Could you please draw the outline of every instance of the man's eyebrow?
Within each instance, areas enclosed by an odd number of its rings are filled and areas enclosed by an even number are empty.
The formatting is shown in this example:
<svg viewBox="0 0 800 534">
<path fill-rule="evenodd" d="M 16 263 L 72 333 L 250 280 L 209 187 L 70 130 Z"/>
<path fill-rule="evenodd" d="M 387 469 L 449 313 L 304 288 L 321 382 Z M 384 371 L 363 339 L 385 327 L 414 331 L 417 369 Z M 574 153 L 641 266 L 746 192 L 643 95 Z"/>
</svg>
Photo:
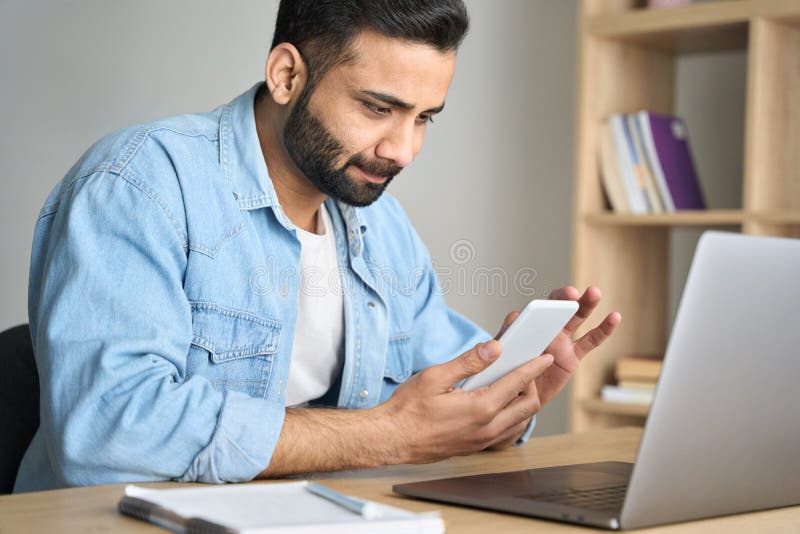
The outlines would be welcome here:
<svg viewBox="0 0 800 534">
<path fill-rule="evenodd" d="M 374 99 L 379 100 L 385 104 L 397 107 L 406 110 L 410 110 L 414 108 L 414 104 L 408 103 L 392 95 L 384 93 L 365 90 L 360 90 L 361 94 L 369 96 Z M 443 102 L 441 105 L 424 111 L 423 113 L 435 114 L 443 110 L 445 104 Z"/>
</svg>

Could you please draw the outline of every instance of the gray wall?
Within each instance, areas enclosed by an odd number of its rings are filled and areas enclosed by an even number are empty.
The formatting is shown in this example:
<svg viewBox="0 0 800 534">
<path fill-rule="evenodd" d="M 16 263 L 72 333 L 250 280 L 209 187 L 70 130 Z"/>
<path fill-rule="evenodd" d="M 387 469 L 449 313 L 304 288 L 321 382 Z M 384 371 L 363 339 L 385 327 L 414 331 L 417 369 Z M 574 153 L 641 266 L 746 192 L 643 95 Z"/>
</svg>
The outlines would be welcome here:
<svg viewBox="0 0 800 534">
<path fill-rule="evenodd" d="M 407 175 L 397 179 L 394 189 L 441 268 L 440 275 L 448 303 L 494 334 L 508 311 L 522 308 L 532 298 L 545 298 L 550 290 L 570 283 L 573 134 L 577 8 L 573 1 L 530 0 L 493 2 L 478 0 L 469 2 L 473 28 L 459 53 L 457 72 L 447 102 L 447 109 L 428 132 L 425 147 Z M 540 414 L 537 424 L 537 434 L 566 432 L 567 396 L 565 391 Z"/>
<path fill-rule="evenodd" d="M 544 296 L 548 288 L 569 282 L 569 271 L 575 6 L 573 2 L 516 0 L 499 3 L 477 0 L 469 2 L 474 25 L 461 51 L 456 78 L 449 94 L 446 111 L 432 126 L 419 160 L 393 183 L 392 191 L 400 198 L 438 263 L 453 272 L 441 272 L 449 303 L 494 333 L 506 312 L 521 307 L 529 297 L 515 292 L 512 276 L 518 272 L 524 291 Z M 0 67 L 4 73 L 0 93 L 0 121 L 4 130 L 0 166 L 4 192 L 0 198 L 3 259 L 0 274 L 0 328 L 26 321 L 26 287 L 30 244 L 36 215 L 49 190 L 88 146 L 100 136 L 115 129 L 169 115 L 210 109 L 231 99 L 260 78 L 274 22 L 275 1 L 239 0 L 235 3 L 214 1 L 96 0 L 37 2 L 13 0 L 0 3 Z M 542 432 L 564 430 L 564 402 L 542 415 L 539 426 Z M 503 291 L 498 269 L 508 271 L 509 287 Z M 486 282 L 493 273 L 493 288 Z"/>
<path fill-rule="evenodd" d="M 733 209 L 742 207 L 742 184 L 744 148 L 744 113 L 746 93 L 746 74 L 747 54 L 741 51 L 693 55 L 680 58 L 676 66 L 675 106 L 677 115 L 685 118 L 689 132 L 691 146 L 698 174 L 709 209 Z M 685 282 L 694 248 L 703 229 L 697 228 L 673 229 L 671 237 L 670 288 L 669 317 L 674 317 L 682 289 Z M 735 228 L 727 227 L 718 229 L 731 231 Z"/>
<path fill-rule="evenodd" d="M 570 280 L 570 234 L 577 7 L 574 1 L 533 0 L 469 1 L 473 27 L 459 54 L 458 70 L 443 114 L 429 130 L 425 147 L 414 165 L 394 181 L 391 190 L 401 199 L 438 265 L 449 304 L 494 333 L 506 311 L 520 308 L 530 297 L 541 297 Z M 50 189 L 93 141 L 111 130 L 174 114 L 211 109 L 231 99 L 259 79 L 272 31 L 276 1 L 255 0 L 219 1 L 94 0 L 35 2 L 7 0 L 0 3 L 0 122 L 3 128 L 0 162 L 3 192 L 0 196 L 0 296 L 0 328 L 27 321 L 26 296 L 28 260 L 35 216 Z M 742 55 L 688 59 L 679 64 L 678 109 L 695 115 L 688 122 L 694 139 L 712 139 L 727 147 L 730 143 L 707 129 L 743 96 Z M 562 394 L 539 415 L 539 435 L 566 430 L 566 394 Z M 695 234 L 676 236 L 673 285 L 680 289 Z M 698 161 L 704 180 L 724 192 L 731 166 L 721 168 L 714 158 Z M 715 128 L 736 142 L 737 126 Z M 724 205 L 738 204 L 735 191 L 720 202 Z"/>
</svg>

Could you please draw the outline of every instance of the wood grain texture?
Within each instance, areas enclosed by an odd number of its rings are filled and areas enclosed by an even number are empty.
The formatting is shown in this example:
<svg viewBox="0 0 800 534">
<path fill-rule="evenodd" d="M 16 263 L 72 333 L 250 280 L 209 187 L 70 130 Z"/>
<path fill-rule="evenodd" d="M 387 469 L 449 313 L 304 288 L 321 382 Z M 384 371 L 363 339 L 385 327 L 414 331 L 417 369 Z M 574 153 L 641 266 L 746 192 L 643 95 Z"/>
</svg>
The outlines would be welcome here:
<svg viewBox="0 0 800 534">
<path fill-rule="evenodd" d="M 410 499 L 393 494 L 391 488 L 393 484 L 420 480 L 600 461 L 634 461 L 642 430 L 635 428 L 621 428 L 587 433 L 535 438 L 523 446 L 496 453 L 481 453 L 427 465 L 404 465 L 307 477 L 344 493 L 380 502 L 416 512 L 439 510 L 445 519 L 448 532 L 470 534 L 491 531 L 507 534 L 538 532 L 600 532 L 595 529 L 587 529 L 570 525 Z M 161 528 L 117 514 L 116 504 L 123 492 L 124 484 L 117 484 L 6 496 L 0 496 L 0 533 L 28 532 L 68 534 L 82 532 L 146 533 L 165 533 Z M 800 519 L 800 506 L 679 524 L 636 531 L 644 533 L 701 533 L 714 532 L 763 533 L 796 532 Z M 150 483 L 148 487 L 185 487 L 189 485 L 173 483 Z"/>
<path fill-rule="evenodd" d="M 621 416 L 628 416 L 636 418 L 646 418 L 649 411 L 649 406 L 643 405 L 615 403 L 611 402 L 607 402 L 597 398 L 591 398 L 583 401 L 583 407 L 586 411 Z"/>
<path fill-rule="evenodd" d="M 748 84 L 745 165 L 745 205 L 747 210 L 765 213 L 800 213 L 800 99 L 800 28 L 783 22 L 759 18 L 752 24 L 752 44 L 748 60 L 749 75 Z"/>
<path fill-rule="evenodd" d="M 586 215 L 586 223 L 596 225 L 656 226 L 701 226 L 740 225 L 747 219 L 743 210 L 699 210 L 697 211 L 688 211 L 664 214 L 649 214 L 645 215 L 619 214 L 607 212 Z"/>
</svg>

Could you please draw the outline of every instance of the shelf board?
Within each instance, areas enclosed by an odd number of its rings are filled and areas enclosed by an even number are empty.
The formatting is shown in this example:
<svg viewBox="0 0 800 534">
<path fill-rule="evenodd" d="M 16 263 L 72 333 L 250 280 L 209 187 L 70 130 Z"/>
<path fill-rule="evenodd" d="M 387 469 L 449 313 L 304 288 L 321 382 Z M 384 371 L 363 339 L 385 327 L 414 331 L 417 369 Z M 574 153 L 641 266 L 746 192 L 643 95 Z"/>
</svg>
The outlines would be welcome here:
<svg viewBox="0 0 800 534">
<path fill-rule="evenodd" d="M 775 211 L 777 212 L 754 213 L 750 218 L 755 222 L 771 224 L 786 224 L 793 225 L 800 224 L 800 212 L 788 211 Z"/>
<path fill-rule="evenodd" d="M 752 10 L 752 2 L 747 0 L 730 1 L 691 5 L 683 7 L 664 9 L 640 9 L 611 14 L 604 14 L 590 17 L 587 21 L 587 29 L 593 36 L 627 41 L 670 52 L 682 53 L 711 52 L 725 50 L 745 49 L 747 45 L 748 25 Z"/>
<path fill-rule="evenodd" d="M 637 9 L 614 13 L 608 13 L 590 16 L 586 21 L 586 30 L 593 36 L 631 42 L 673 53 L 688 53 L 743 49 L 747 47 L 749 22 L 759 17 L 772 18 L 793 25 L 800 25 L 800 3 L 796 0 L 728 0 L 689 5 L 683 7 L 659 9 Z"/>
<path fill-rule="evenodd" d="M 582 407 L 586 410 L 591 412 L 598 413 L 636 417 L 647 417 L 649 410 L 649 405 L 637 405 L 607 402 L 597 398 L 587 399 L 582 402 Z"/>
<path fill-rule="evenodd" d="M 774 19 L 792 25 L 796 25 L 800 24 L 800 3 L 795 0 L 749 0 L 751 7 L 751 18 L 761 17 Z"/>
<path fill-rule="evenodd" d="M 588 214 L 584 217 L 587 223 L 597 225 L 622 226 L 732 226 L 741 225 L 745 219 L 745 213 L 740 210 L 697 210 L 663 214 L 649 214 L 639 215 L 629 214 L 601 213 Z"/>
</svg>

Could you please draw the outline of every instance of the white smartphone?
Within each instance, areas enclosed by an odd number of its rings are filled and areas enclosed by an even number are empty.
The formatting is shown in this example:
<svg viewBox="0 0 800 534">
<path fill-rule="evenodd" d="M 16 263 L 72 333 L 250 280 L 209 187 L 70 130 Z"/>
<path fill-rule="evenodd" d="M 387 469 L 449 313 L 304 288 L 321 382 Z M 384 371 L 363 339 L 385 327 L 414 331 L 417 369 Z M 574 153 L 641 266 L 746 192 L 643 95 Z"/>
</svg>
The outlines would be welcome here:
<svg viewBox="0 0 800 534">
<path fill-rule="evenodd" d="M 522 311 L 518 317 L 499 339 L 502 349 L 500 357 L 488 367 L 479 373 L 468 378 L 461 387 L 465 390 L 471 391 L 491 384 L 508 373 L 541 354 L 560 331 L 575 314 L 579 307 L 577 301 L 563 300 L 532 300 Z"/>
</svg>

